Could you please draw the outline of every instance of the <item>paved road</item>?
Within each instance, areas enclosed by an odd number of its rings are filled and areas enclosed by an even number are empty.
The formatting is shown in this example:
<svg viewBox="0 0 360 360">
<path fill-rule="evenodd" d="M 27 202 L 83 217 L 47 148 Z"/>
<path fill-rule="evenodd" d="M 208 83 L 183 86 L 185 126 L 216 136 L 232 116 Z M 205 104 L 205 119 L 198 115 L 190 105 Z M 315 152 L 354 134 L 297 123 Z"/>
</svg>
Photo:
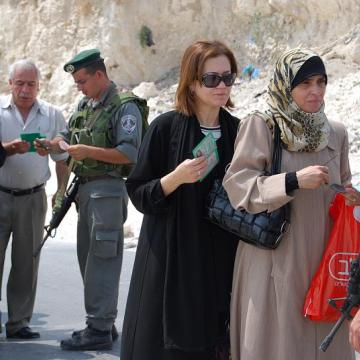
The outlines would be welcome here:
<svg viewBox="0 0 360 360">
<path fill-rule="evenodd" d="M 104 352 L 74 352 L 62 351 L 59 346 L 60 340 L 69 336 L 74 329 L 80 329 L 84 327 L 84 313 L 82 284 L 76 258 L 75 244 L 73 243 L 50 239 L 42 250 L 38 283 L 38 292 L 32 324 L 33 329 L 41 333 L 41 339 L 34 341 L 6 341 L 4 333 L 0 335 L 0 360 L 88 360 L 92 359 L 107 360 L 119 359 L 120 349 L 120 341 L 115 342 L 112 350 Z M 118 305 L 119 313 L 116 325 L 121 331 L 126 298 L 135 254 L 134 250 L 125 250 L 124 255 L 123 270 L 121 275 L 120 292 Z M 3 283 L 3 292 L 5 299 L 0 305 L 3 312 L 3 323 L 7 320 L 6 307 L 6 291 Z M 9 256 L 7 256 L 4 279 L 7 279 L 9 268 Z M 360 360 L 359 354 L 356 359 Z"/>
<path fill-rule="evenodd" d="M 0 360 L 68 360 L 73 359 L 84 360 L 89 359 L 110 360 L 119 359 L 120 349 L 119 341 L 115 342 L 112 350 L 104 352 L 74 352 L 62 351 L 59 346 L 60 340 L 69 336 L 74 329 L 80 329 L 85 326 L 84 322 L 85 316 L 83 302 L 82 284 L 76 258 L 75 243 L 64 243 L 50 238 L 42 251 L 40 265 L 37 296 L 33 318 L 31 325 L 33 329 L 41 333 L 41 338 L 36 341 L 7 341 L 4 332 L 0 335 Z M 126 250 L 124 254 L 123 270 L 121 275 L 120 292 L 118 305 L 119 313 L 116 323 L 120 333 L 128 289 L 135 253 L 134 251 Z M 3 300 L 0 305 L 3 315 L 3 324 L 7 319 L 7 313 L 5 284 L 3 284 Z M 8 278 L 9 264 L 9 253 L 6 259 L 4 281 Z"/>
</svg>

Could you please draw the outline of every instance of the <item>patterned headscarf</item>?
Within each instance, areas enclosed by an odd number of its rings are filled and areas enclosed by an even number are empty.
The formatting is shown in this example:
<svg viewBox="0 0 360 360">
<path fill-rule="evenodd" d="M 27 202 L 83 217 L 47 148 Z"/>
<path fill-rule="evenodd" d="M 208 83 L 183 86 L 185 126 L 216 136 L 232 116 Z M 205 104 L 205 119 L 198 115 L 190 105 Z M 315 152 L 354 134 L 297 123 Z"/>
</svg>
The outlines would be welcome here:
<svg viewBox="0 0 360 360">
<path fill-rule="evenodd" d="M 258 113 L 263 117 L 271 128 L 274 124 L 274 118 L 279 125 L 281 132 L 281 139 L 288 151 L 309 152 L 317 152 L 327 147 L 330 130 L 330 126 L 327 118 L 324 112 L 324 102 L 319 111 L 315 113 L 308 113 L 301 110 L 292 98 L 291 93 L 291 84 L 297 73 L 303 64 L 310 58 L 319 55 L 309 50 L 297 48 L 285 52 L 281 55 L 276 64 L 274 75 L 268 87 L 268 97 L 267 102 L 270 108 L 264 113 Z"/>
</svg>

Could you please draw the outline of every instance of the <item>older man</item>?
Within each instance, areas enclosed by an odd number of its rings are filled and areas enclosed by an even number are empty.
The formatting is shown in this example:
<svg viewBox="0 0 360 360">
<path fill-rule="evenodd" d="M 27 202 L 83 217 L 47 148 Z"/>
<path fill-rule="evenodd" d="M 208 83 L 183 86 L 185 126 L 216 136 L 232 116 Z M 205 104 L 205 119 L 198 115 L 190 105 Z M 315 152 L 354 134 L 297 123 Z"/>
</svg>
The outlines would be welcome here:
<svg viewBox="0 0 360 360">
<path fill-rule="evenodd" d="M 12 235 L 11 269 L 7 284 L 8 320 L 6 324 L 6 338 L 28 339 L 40 337 L 39 333 L 31 330 L 29 323 L 33 312 L 37 281 L 39 258 L 33 258 L 33 253 L 43 238 L 43 230 L 47 205 L 47 200 L 44 187 L 50 176 L 48 157 L 42 157 L 38 155 L 32 145 L 31 137 L 43 136 L 50 139 L 67 126 L 61 113 L 58 109 L 46 102 L 37 98 L 39 87 L 39 70 L 33 62 L 28 60 L 20 60 L 10 66 L 9 77 L 9 83 L 11 94 L 0 98 L 0 139 L 9 155 L 13 153 L 18 153 L 7 158 L 4 164 L 0 169 L 0 279 L 2 281 L 5 253 L 11 233 Z M 52 155 L 52 159 L 56 162 L 56 170 L 59 182 L 66 170 L 66 154 Z"/>
</svg>

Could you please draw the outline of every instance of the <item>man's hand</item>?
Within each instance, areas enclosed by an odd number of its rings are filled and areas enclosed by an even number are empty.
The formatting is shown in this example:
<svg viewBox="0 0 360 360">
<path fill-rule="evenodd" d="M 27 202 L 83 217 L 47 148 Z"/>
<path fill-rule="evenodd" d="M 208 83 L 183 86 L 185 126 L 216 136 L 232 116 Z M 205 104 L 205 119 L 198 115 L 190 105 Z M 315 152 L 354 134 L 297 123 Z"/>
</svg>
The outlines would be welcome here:
<svg viewBox="0 0 360 360">
<path fill-rule="evenodd" d="M 57 192 L 55 192 L 52 196 L 51 200 L 52 208 L 54 208 L 56 198 L 57 194 Z"/>
<path fill-rule="evenodd" d="M 6 151 L 7 155 L 10 156 L 16 154 L 23 154 L 27 152 L 30 148 L 30 144 L 27 142 L 20 139 L 16 139 L 10 142 L 4 143 L 3 142 L 3 146 Z"/>
<path fill-rule="evenodd" d="M 76 160 L 80 161 L 84 159 L 89 157 L 89 153 L 90 147 L 86 145 L 80 144 L 76 144 L 78 145 L 72 145 L 68 147 L 67 151 L 70 156 Z"/>
<path fill-rule="evenodd" d="M 51 151 L 51 143 L 49 140 L 45 139 L 35 139 L 34 144 L 35 149 L 37 153 L 41 156 L 48 156 Z"/>
</svg>

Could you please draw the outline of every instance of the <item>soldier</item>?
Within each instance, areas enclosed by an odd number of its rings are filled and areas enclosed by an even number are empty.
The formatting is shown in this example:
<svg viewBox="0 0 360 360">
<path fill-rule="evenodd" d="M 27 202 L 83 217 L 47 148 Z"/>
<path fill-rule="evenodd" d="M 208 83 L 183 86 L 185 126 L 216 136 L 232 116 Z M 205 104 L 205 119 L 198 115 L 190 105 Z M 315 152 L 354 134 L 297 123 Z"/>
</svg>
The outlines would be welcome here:
<svg viewBox="0 0 360 360">
<path fill-rule="evenodd" d="M 81 52 L 64 65 L 64 70 L 72 75 L 77 87 L 85 96 L 80 102 L 69 122 L 68 129 L 60 134 L 50 142 L 45 141 L 44 146 L 55 152 L 65 148 L 74 161 L 73 171 L 81 180 L 78 194 L 79 216 L 77 235 L 77 255 L 84 286 L 85 307 L 87 315 L 87 328 L 74 332 L 70 338 L 61 342 L 61 348 L 65 350 L 89 350 L 112 349 L 112 343 L 118 336 L 114 323 L 117 313 L 118 292 L 123 250 L 123 224 L 126 220 L 128 198 L 123 178 L 127 165 L 135 163 L 141 141 L 142 121 L 141 108 L 136 98 L 128 98 L 124 101 L 118 93 L 116 86 L 108 77 L 104 62 L 97 48 Z M 46 154 L 47 152 L 38 146 L 39 153 Z"/>
<path fill-rule="evenodd" d="M 36 154 L 28 141 L 18 139 L 23 135 L 28 137 L 41 135 L 51 139 L 66 126 L 63 116 L 59 110 L 45 101 L 37 98 L 39 87 L 39 70 L 33 62 L 28 60 L 20 60 L 10 66 L 9 79 L 11 94 L 0 97 L 0 139 L 8 157 L 0 170 L 0 278 L 2 280 L 5 254 L 11 233 L 12 235 L 11 269 L 7 284 L 8 321 L 6 325 L 6 332 L 7 338 L 27 339 L 38 338 L 40 333 L 31 330 L 29 323 L 33 312 L 37 281 L 39 258 L 34 259 L 32 254 L 42 240 L 47 204 L 45 185 L 50 176 L 48 157 L 41 157 Z M 66 171 L 66 154 L 53 154 L 52 158 L 56 163 L 56 170 L 59 184 Z"/>
</svg>

